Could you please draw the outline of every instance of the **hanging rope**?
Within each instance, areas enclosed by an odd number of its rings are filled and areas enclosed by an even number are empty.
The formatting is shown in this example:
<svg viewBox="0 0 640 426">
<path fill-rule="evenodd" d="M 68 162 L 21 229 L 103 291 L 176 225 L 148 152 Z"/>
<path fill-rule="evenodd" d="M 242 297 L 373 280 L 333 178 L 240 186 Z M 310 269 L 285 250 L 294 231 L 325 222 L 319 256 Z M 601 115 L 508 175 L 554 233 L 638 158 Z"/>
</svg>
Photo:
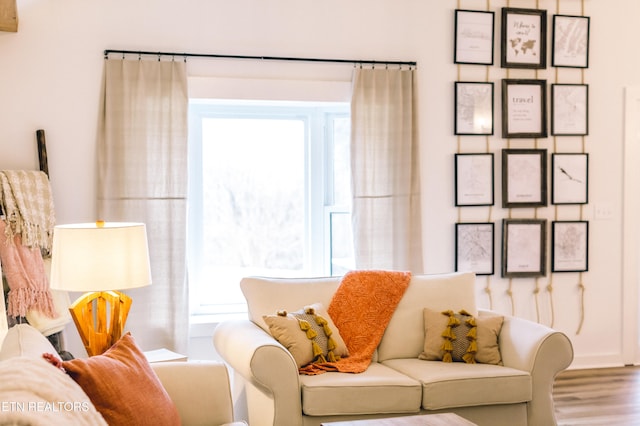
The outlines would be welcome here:
<svg viewBox="0 0 640 426">
<path fill-rule="evenodd" d="M 582 281 L 582 277 L 583 273 L 582 272 L 578 275 L 580 276 L 578 286 L 581 294 L 580 315 L 580 319 L 578 327 L 575 335 L 579 335 L 582 329 L 584 323 L 585 315 L 585 291 L 586 289 Z"/>
<path fill-rule="evenodd" d="M 533 293 L 534 293 L 535 305 L 537 322 L 540 323 L 540 313 L 539 300 L 538 296 L 540 292 L 539 282 L 539 278 L 535 277 L 535 287 Z"/>
<path fill-rule="evenodd" d="M 551 318 L 550 327 L 552 328 L 554 327 L 555 319 L 553 295 L 553 276 L 551 273 L 550 277 L 549 282 L 547 286 L 547 290 L 549 297 L 551 309 L 551 314 L 550 312 Z"/>
<path fill-rule="evenodd" d="M 491 288 L 491 276 L 487 275 L 486 281 L 486 285 L 484 290 L 487 295 L 489 302 L 489 309 L 493 311 L 493 300 Z"/>
<path fill-rule="evenodd" d="M 487 275 L 484 290 L 487 296 L 489 305 L 489 309 L 493 310 L 494 308 L 492 291 L 491 286 L 491 279 L 490 275 Z M 461 135 L 457 135 L 456 140 L 457 147 L 456 152 L 458 154 L 462 153 L 463 149 L 462 147 L 463 139 Z M 462 81 L 462 68 L 461 64 L 456 64 L 456 81 Z M 490 136 L 485 134 L 485 153 L 491 153 L 490 140 Z M 463 222 L 463 216 L 462 207 L 457 207 L 457 220 L 459 223 Z M 485 82 L 490 82 L 490 66 L 486 65 L 485 68 Z M 489 206 L 487 223 L 492 221 L 492 206 Z M 486 5 L 486 10 L 490 12 L 490 0 L 487 0 Z M 457 9 L 462 9 L 461 1 L 457 0 Z"/>
<path fill-rule="evenodd" d="M 487 296 L 489 302 L 489 306 L 492 311 L 494 309 L 492 292 L 491 285 L 491 277 L 487 276 L 485 288 L 484 290 Z M 490 140 L 489 135 L 485 135 L 485 149 L 487 153 L 491 153 Z M 490 82 L 490 67 L 485 65 L 485 82 Z M 493 207 L 489 206 L 487 222 L 492 222 L 492 217 Z M 490 9 L 490 0 L 487 0 L 487 11 L 491 10 Z"/>
<path fill-rule="evenodd" d="M 549 298 L 551 321 L 550 325 L 552 328 L 555 321 L 555 310 L 553 294 L 553 272 L 551 272 L 549 277 L 549 281 L 546 288 Z M 557 153 L 557 136 L 553 134 L 553 143 L 552 154 Z M 554 83 L 558 84 L 559 78 L 559 68 L 556 66 L 554 74 Z M 558 205 L 554 205 L 554 221 L 558 221 Z M 560 14 L 560 0 L 556 0 L 556 14 Z"/>
<path fill-rule="evenodd" d="M 513 278 L 509 278 L 509 286 L 507 290 L 507 295 L 509 296 L 511 304 L 511 315 L 515 317 L 515 302 L 513 292 Z"/>
</svg>

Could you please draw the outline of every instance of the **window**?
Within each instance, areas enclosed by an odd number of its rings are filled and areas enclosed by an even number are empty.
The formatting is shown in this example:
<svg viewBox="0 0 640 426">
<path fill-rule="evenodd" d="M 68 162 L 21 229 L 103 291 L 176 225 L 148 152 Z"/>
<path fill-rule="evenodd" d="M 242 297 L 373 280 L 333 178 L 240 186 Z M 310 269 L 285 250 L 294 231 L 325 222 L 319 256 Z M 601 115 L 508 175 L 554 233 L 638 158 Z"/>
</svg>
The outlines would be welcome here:
<svg viewBox="0 0 640 426">
<path fill-rule="evenodd" d="M 349 145 L 350 131 L 349 106 L 343 103 L 323 103 L 193 100 L 190 105 L 189 225 L 188 248 L 189 276 L 193 315 L 231 314 L 247 312 L 239 287 L 242 276 L 255 275 L 282 277 L 340 275 L 353 267 L 350 209 Z"/>
</svg>

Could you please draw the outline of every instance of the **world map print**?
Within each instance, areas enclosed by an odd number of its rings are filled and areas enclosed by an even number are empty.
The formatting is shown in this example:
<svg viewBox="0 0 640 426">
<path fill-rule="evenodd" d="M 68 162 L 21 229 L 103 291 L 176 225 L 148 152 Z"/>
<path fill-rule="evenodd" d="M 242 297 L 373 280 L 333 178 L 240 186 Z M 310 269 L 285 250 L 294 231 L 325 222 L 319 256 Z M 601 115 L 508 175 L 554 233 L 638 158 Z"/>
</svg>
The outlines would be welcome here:
<svg viewBox="0 0 640 426">
<path fill-rule="evenodd" d="M 544 63 L 545 55 L 544 44 L 546 39 L 544 32 L 546 25 L 546 12 L 534 13 L 521 13 L 518 11 L 507 9 L 503 9 L 503 18 L 505 22 L 503 26 L 503 59 L 508 64 L 515 66 L 519 64 L 523 66 L 539 66 Z"/>
<path fill-rule="evenodd" d="M 536 40 L 530 39 L 523 39 L 519 37 L 508 40 L 510 41 L 511 48 L 516 56 L 521 55 L 526 55 L 529 53 L 534 56 L 537 56 L 537 53 L 535 49 L 536 45 Z"/>
<path fill-rule="evenodd" d="M 528 57 L 532 57 L 536 58 L 538 55 L 538 51 L 537 40 L 528 38 L 515 37 L 510 39 L 509 40 L 509 45 L 513 56 L 521 59 L 521 62 Z"/>
</svg>

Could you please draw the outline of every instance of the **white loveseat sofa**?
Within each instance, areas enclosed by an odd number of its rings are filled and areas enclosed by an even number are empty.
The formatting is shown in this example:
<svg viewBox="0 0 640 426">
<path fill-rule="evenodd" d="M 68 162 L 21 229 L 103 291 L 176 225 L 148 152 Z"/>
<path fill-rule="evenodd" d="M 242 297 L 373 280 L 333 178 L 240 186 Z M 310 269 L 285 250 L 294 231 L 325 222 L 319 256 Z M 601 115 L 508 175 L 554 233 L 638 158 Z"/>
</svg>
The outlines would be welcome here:
<svg viewBox="0 0 640 426">
<path fill-rule="evenodd" d="M 242 280 L 241 287 L 248 303 L 249 319 L 219 323 L 212 338 L 219 354 L 235 373 L 235 387 L 247 400 L 235 402 L 240 406 L 247 404 L 248 421 L 251 426 L 272 425 L 279 426 L 318 425 L 324 422 L 446 412 L 453 412 L 479 425 L 496 426 L 550 426 L 556 424 L 552 394 L 555 375 L 568 367 L 573 359 L 573 350 L 570 341 L 564 334 L 537 323 L 506 315 L 499 336 L 499 346 L 503 365 L 451 363 L 418 359 L 424 347 L 424 330 L 423 309 L 427 307 L 436 310 L 463 309 L 475 315 L 488 315 L 488 311 L 478 311 L 475 299 L 475 276 L 471 272 L 438 275 L 414 275 L 388 325 L 371 363 L 365 372 L 356 374 L 332 372 L 318 375 L 300 375 L 294 359 L 287 349 L 271 336 L 262 317 L 283 309 L 292 312 L 303 306 L 318 302 L 327 307 L 342 278 L 276 279 L 250 277 Z"/>
</svg>

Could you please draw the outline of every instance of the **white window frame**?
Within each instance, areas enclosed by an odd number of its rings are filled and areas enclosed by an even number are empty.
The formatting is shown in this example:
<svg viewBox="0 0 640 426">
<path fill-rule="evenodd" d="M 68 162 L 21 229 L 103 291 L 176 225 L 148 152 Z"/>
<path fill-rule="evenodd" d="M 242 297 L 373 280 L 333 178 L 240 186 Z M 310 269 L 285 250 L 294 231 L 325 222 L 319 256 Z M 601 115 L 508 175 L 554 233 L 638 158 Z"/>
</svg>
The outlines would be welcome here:
<svg viewBox="0 0 640 426">
<path fill-rule="evenodd" d="M 209 101 L 192 99 L 190 103 L 189 125 L 190 135 L 190 175 L 189 246 L 190 282 L 193 286 L 191 290 L 192 322 L 213 322 L 231 317 L 246 316 L 246 305 L 221 306 L 203 306 L 196 286 L 215 278 L 197 276 L 204 262 L 197 247 L 202 244 L 200 227 L 203 223 L 201 199 L 197 194 L 201 193 L 202 171 L 200 159 L 202 155 L 202 139 L 201 122 L 204 117 L 213 117 L 226 118 L 230 117 L 291 118 L 298 117 L 304 121 L 306 129 L 305 146 L 305 229 L 308 234 L 305 238 L 304 259 L 306 269 L 302 274 L 308 276 L 331 275 L 331 239 L 330 218 L 332 213 L 346 213 L 350 211 L 348 206 L 334 206 L 332 196 L 332 161 L 327 160 L 333 156 L 331 139 L 333 130 L 325 124 L 333 123 L 332 118 L 348 116 L 348 103 L 316 103 L 248 101 Z"/>
</svg>

